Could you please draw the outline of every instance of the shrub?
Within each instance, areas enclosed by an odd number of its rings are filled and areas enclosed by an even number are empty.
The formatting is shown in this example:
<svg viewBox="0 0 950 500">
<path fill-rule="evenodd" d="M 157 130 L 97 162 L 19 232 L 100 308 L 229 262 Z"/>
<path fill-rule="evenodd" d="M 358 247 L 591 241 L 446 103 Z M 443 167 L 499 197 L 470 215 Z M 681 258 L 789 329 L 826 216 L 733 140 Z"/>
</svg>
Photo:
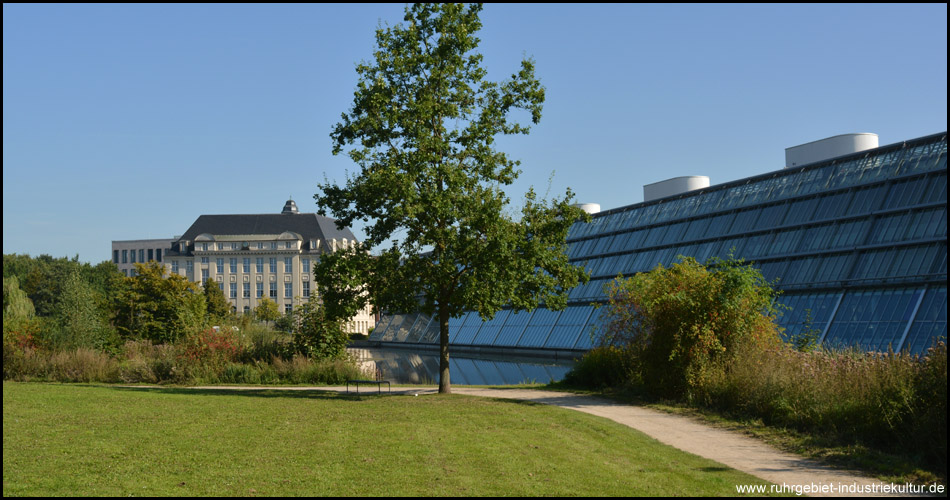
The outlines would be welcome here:
<svg viewBox="0 0 950 500">
<path fill-rule="evenodd" d="M 736 364 L 744 362 L 765 349 L 779 345 L 781 341 L 774 319 L 776 314 L 771 302 L 776 294 L 757 269 L 736 260 L 711 260 L 709 269 L 692 258 L 681 258 L 681 262 L 667 268 L 660 266 L 651 271 L 627 279 L 619 278 L 605 287 L 608 298 L 607 311 L 608 320 L 604 328 L 603 344 L 622 348 L 629 358 L 628 370 L 633 378 L 639 380 L 654 394 L 670 397 L 685 396 L 689 399 L 707 397 L 705 392 L 711 381 Z"/>
<path fill-rule="evenodd" d="M 189 362 L 196 365 L 202 365 L 215 370 L 220 370 L 228 363 L 233 361 L 242 354 L 243 349 L 232 328 L 228 327 L 217 330 L 209 328 L 198 333 L 187 337 L 184 342 L 182 356 Z"/>
<path fill-rule="evenodd" d="M 191 380 L 191 371 L 184 366 L 175 346 L 165 344 L 153 345 L 150 340 L 127 341 L 122 348 L 123 360 L 120 364 L 120 371 L 119 376 L 122 381 L 128 383 L 184 383 Z"/>
<path fill-rule="evenodd" d="M 564 378 L 564 384 L 571 386 L 584 386 L 594 388 L 619 387 L 631 383 L 634 378 L 632 365 L 632 356 L 621 347 L 608 345 L 594 348 L 585 353 L 581 359 L 577 361 L 571 370 Z"/>
<path fill-rule="evenodd" d="M 338 320 L 333 320 L 327 317 L 323 306 L 315 301 L 310 301 L 293 310 L 294 322 L 294 343 L 298 351 L 306 356 L 318 359 L 343 359 L 346 355 L 346 348 L 348 341 L 348 335 L 344 332 L 342 322 Z"/>
<path fill-rule="evenodd" d="M 85 348 L 78 348 L 73 350 L 56 352 L 50 355 L 48 359 L 48 367 L 46 378 L 53 381 L 64 382 L 89 382 L 112 383 L 120 381 L 118 363 L 110 356 L 103 352 Z"/>
</svg>

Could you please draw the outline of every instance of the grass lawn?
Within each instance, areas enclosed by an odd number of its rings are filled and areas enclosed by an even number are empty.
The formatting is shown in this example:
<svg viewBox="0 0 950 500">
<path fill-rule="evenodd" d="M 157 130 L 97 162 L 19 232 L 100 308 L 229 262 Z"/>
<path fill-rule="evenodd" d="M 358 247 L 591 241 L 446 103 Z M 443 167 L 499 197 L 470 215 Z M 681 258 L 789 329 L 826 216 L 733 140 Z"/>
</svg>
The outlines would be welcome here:
<svg viewBox="0 0 950 500">
<path fill-rule="evenodd" d="M 539 404 L 461 396 L 344 395 L 311 391 L 201 391 L 173 388 L 138 388 L 3 382 L 3 495 L 166 496 L 274 496 L 278 495 L 339 496 L 577 495 L 590 496 L 735 496 L 737 484 L 767 484 L 760 480 L 714 462 L 673 449 L 622 425 L 579 412 Z"/>
</svg>

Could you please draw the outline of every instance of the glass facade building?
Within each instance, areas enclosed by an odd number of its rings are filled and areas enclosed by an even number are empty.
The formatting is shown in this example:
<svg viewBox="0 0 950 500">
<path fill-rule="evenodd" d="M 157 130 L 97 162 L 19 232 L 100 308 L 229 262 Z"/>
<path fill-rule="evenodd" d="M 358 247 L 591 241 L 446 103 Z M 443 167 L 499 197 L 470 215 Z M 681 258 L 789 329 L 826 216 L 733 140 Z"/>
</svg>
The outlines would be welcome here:
<svg viewBox="0 0 950 500">
<path fill-rule="evenodd" d="M 836 347 L 856 346 L 866 350 L 905 350 L 922 354 L 935 338 L 947 339 L 947 141 L 946 132 L 822 161 L 598 213 L 590 223 L 576 223 L 568 236 L 569 260 L 590 270 L 591 282 L 571 290 L 568 308 L 560 312 L 543 309 L 516 313 L 503 309 L 489 322 L 470 312 L 450 321 L 451 345 L 584 351 L 596 342 L 590 331 L 603 319 L 592 304 L 606 301 L 602 287 L 619 274 L 630 275 L 674 263 L 681 254 L 702 261 L 731 253 L 754 263 L 769 280 L 779 279 L 780 301 L 789 307 L 779 321 L 789 338 L 799 334 L 808 323 L 821 331 L 821 344 Z M 438 322 L 423 314 L 384 315 L 369 340 L 407 344 L 438 344 Z"/>
</svg>

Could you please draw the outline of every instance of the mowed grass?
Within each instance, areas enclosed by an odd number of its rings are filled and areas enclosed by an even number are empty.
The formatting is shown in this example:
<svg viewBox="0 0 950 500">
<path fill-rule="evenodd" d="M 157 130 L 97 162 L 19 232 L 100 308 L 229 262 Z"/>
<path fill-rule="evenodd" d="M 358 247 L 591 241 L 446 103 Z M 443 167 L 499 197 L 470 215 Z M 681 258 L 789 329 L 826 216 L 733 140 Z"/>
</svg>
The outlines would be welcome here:
<svg viewBox="0 0 950 500">
<path fill-rule="evenodd" d="M 416 496 L 484 495 L 683 496 L 736 495 L 736 484 L 768 484 L 751 476 L 661 444 L 637 431 L 598 417 L 546 405 L 463 396 L 343 395 L 334 393 L 268 390 L 240 391 L 46 384 L 3 382 L 3 495 L 164 496 L 353 496 L 357 495 Z"/>
</svg>

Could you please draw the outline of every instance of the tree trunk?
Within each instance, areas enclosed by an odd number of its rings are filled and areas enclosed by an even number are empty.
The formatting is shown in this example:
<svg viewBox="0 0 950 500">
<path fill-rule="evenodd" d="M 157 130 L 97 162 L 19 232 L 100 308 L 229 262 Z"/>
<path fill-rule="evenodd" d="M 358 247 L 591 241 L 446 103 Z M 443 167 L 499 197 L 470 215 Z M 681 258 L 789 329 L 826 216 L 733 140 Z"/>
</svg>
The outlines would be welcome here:
<svg viewBox="0 0 950 500">
<path fill-rule="evenodd" d="M 451 394 L 449 362 L 449 319 L 448 308 L 440 304 L 438 307 L 438 312 L 440 331 L 440 369 L 439 394 Z"/>
</svg>

